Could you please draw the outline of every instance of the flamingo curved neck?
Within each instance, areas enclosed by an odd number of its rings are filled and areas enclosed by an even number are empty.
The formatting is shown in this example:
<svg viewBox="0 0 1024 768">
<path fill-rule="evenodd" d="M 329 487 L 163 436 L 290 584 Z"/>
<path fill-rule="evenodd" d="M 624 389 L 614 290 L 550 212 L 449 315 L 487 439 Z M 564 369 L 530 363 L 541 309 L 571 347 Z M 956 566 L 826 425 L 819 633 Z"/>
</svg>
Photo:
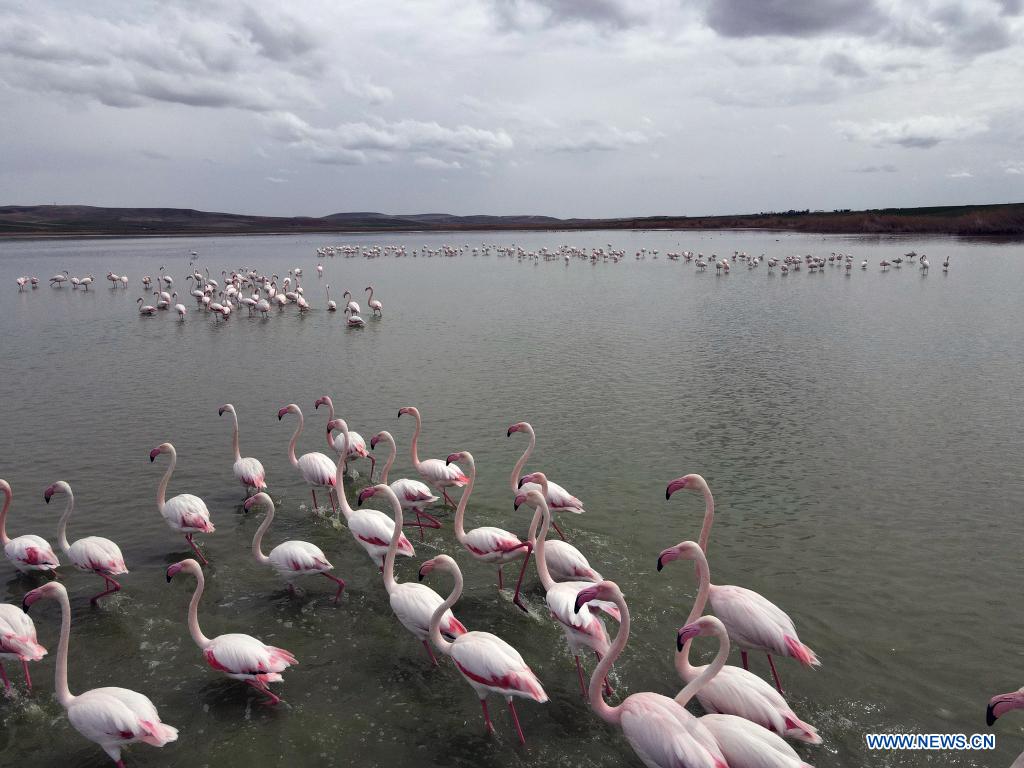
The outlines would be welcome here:
<svg viewBox="0 0 1024 768">
<path fill-rule="evenodd" d="M 397 446 L 393 438 L 389 433 L 385 433 L 384 439 L 390 444 L 390 450 L 388 458 L 385 463 L 380 478 L 380 483 L 387 485 L 389 472 L 397 455 Z"/>
<path fill-rule="evenodd" d="M 455 534 L 458 541 L 463 544 L 465 543 L 466 533 L 464 526 L 464 518 L 466 509 L 475 484 L 476 471 L 474 459 L 468 458 L 468 482 L 459 500 L 453 523 Z"/>
<path fill-rule="evenodd" d="M 349 433 L 346 426 L 342 428 L 343 442 L 343 446 L 338 456 L 335 479 L 335 490 L 342 513 L 347 522 L 353 511 L 349 504 L 345 490 L 344 483 L 344 476 L 347 464 L 347 458 L 349 447 Z"/>
<path fill-rule="evenodd" d="M 194 573 L 197 583 L 188 608 L 188 626 L 190 634 L 194 641 L 200 648 L 204 649 L 210 644 L 210 640 L 203 634 L 199 626 L 198 617 L 198 606 L 202 596 L 205 586 L 205 580 L 201 569 L 197 569 Z"/>
<path fill-rule="evenodd" d="M 304 423 L 304 418 L 301 411 L 297 411 L 298 421 L 298 425 L 289 445 L 289 459 L 293 466 L 298 466 L 298 461 L 295 452 L 297 441 L 303 429 Z"/>
<path fill-rule="evenodd" d="M 530 440 L 527 447 L 514 467 L 511 477 L 511 487 L 514 494 L 518 492 L 519 488 L 519 479 L 523 468 L 534 450 L 536 441 L 535 433 L 531 425 L 528 430 Z"/>
<path fill-rule="evenodd" d="M 10 540 L 6 530 L 6 520 L 12 498 L 12 494 L 8 487 L 4 487 L 3 490 L 5 499 L 0 515 L 0 543 L 6 545 Z"/>
<path fill-rule="evenodd" d="M 237 415 L 233 407 L 230 411 L 233 419 L 233 450 L 236 463 L 241 459 L 239 441 L 239 427 Z"/>
<path fill-rule="evenodd" d="M 542 519 L 539 508 L 536 508 L 528 530 L 527 539 L 534 542 L 535 547 L 537 544 L 536 538 L 537 534 L 537 529 Z M 541 492 L 546 500 L 548 497 L 548 482 L 545 475 L 541 486 Z M 550 515 L 550 506 L 549 513 Z"/>
<path fill-rule="evenodd" d="M 328 407 L 328 419 L 327 421 L 328 425 L 335 419 L 335 410 L 333 400 L 328 396 L 324 396 L 325 403 Z M 328 447 L 333 450 L 334 446 L 332 436 L 331 429 L 328 427 L 326 436 Z"/>
<path fill-rule="evenodd" d="M 66 490 L 67 497 L 67 503 L 59 524 L 58 539 L 59 545 L 65 553 L 69 553 L 70 547 L 66 534 L 66 529 L 72 512 L 74 507 L 74 496 L 69 486 Z"/>
<path fill-rule="evenodd" d="M 443 615 L 454 606 L 461 596 L 463 589 L 463 578 L 460 570 L 456 567 L 453 571 L 454 583 L 452 591 L 446 600 L 436 608 L 431 617 L 430 624 L 430 637 L 432 644 L 447 655 L 450 655 L 453 643 L 442 636 L 440 629 L 440 625 Z"/>
<path fill-rule="evenodd" d="M 257 562 L 262 564 L 266 564 L 270 562 L 268 557 L 262 552 L 262 541 L 265 534 L 271 525 L 275 514 L 275 509 L 271 501 L 268 506 L 265 518 L 257 529 L 252 542 L 252 553 Z"/>
<path fill-rule="evenodd" d="M 536 550 L 535 562 L 539 577 L 546 593 L 555 585 L 555 580 L 551 577 L 545 557 L 545 541 L 550 527 L 551 513 L 546 501 L 542 500 L 534 513 L 535 520 L 538 511 L 541 515 L 540 532 L 535 544 Z M 533 528 L 533 522 L 530 527 Z"/>
<path fill-rule="evenodd" d="M 383 578 L 386 591 L 390 594 L 398 583 L 394 575 L 394 565 L 399 541 L 402 534 L 404 519 L 402 507 L 394 493 L 389 494 L 393 509 L 394 517 L 394 530 L 386 554 L 383 566 Z"/>
<path fill-rule="evenodd" d="M 176 450 L 172 447 L 168 452 L 170 456 L 169 464 L 158 487 L 157 500 L 158 507 L 162 512 L 165 502 L 165 494 L 168 483 L 176 465 Z"/>
<path fill-rule="evenodd" d="M 695 568 L 699 585 L 697 595 L 692 608 L 684 624 L 690 624 L 702 615 L 708 601 L 710 590 L 710 573 L 707 561 L 701 553 L 701 557 L 695 560 Z M 693 638 L 688 638 L 684 643 L 683 648 L 677 652 L 675 659 L 675 665 L 678 673 L 683 681 L 688 683 L 693 680 L 697 670 L 690 663 L 689 656 Z"/>
<path fill-rule="evenodd" d="M 588 689 L 588 698 L 594 712 L 608 723 L 619 724 L 621 720 L 621 704 L 613 707 L 608 705 L 603 698 L 604 681 L 613 665 L 620 655 L 627 644 L 630 630 L 630 617 L 627 605 L 620 592 L 613 596 L 613 601 L 619 609 L 621 617 L 620 626 L 612 646 L 593 671 Z"/>
<path fill-rule="evenodd" d="M 705 499 L 705 513 L 699 540 L 699 545 L 702 551 L 706 554 L 711 530 L 714 520 L 714 500 L 708 484 L 704 483 L 702 491 Z"/>
<path fill-rule="evenodd" d="M 374 291 L 372 286 L 370 286 L 369 291 L 368 304 L 373 300 Z"/>
<path fill-rule="evenodd" d="M 59 702 L 66 710 L 76 698 L 69 690 L 67 664 L 71 624 L 71 607 L 66 591 L 61 591 L 56 595 L 61 605 L 61 629 L 55 669 L 55 691 Z"/>
<path fill-rule="evenodd" d="M 411 456 L 413 465 L 419 470 L 420 463 L 421 463 L 418 457 L 418 439 L 421 433 L 422 421 L 421 417 L 418 411 L 412 411 L 416 421 L 414 433 L 411 444 Z"/>
<path fill-rule="evenodd" d="M 718 638 L 720 643 L 719 650 L 711 664 L 704 668 L 701 674 L 687 684 L 675 697 L 675 701 L 683 707 L 706 685 L 715 677 L 725 664 L 730 651 L 730 642 L 727 634 L 723 627 L 716 626 L 713 634 Z"/>
</svg>

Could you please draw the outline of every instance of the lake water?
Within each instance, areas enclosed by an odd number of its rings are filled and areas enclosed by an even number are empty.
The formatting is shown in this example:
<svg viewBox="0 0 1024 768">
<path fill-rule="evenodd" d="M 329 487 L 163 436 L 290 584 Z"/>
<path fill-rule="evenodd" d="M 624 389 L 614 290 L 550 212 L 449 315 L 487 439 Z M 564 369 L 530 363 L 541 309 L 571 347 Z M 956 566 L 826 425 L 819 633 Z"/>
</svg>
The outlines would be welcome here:
<svg viewBox="0 0 1024 768">
<path fill-rule="evenodd" d="M 414 476 L 407 450 L 414 423 L 395 417 L 399 406 L 418 405 L 425 419 L 420 455 L 439 458 L 462 448 L 474 452 L 479 472 L 466 527 L 490 524 L 525 533 L 529 511 L 514 512 L 507 483 L 526 438 L 505 436 L 508 424 L 527 419 L 539 434 L 532 462 L 584 500 L 588 513 L 565 521 L 571 541 L 624 590 L 633 618 L 633 635 L 613 675 L 617 692 L 677 692 L 673 643 L 695 593 L 691 568 L 654 569 L 659 550 L 699 534 L 703 500 L 685 492 L 665 502 L 666 481 L 691 471 L 704 474 L 716 495 L 718 517 L 709 548 L 713 580 L 755 589 L 785 609 L 824 664 L 811 672 L 784 658 L 778 665 L 793 709 L 822 732 L 823 747 L 796 747 L 815 766 L 999 766 L 1024 749 L 1024 718 L 1014 713 L 996 723 L 997 753 L 868 753 L 865 732 L 983 732 L 986 701 L 1024 683 L 1021 583 L 1024 338 L 1024 247 L 950 239 L 829 237 L 757 232 L 485 233 L 0 242 L 0 473 L 15 489 L 8 530 L 55 538 L 63 499 L 44 505 L 44 487 L 60 478 L 71 483 L 78 503 L 69 538 L 102 534 L 119 542 L 130 568 L 121 595 L 89 608 L 100 579 L 63 567 L 73 606 L 71 690 L 119 684 L 148 694 L 181 738 L 161 751 L 140 744 L 127 753 L 131 766 L 231 766 L 295 765 L 640 766 L 621 734 L 600 722 L 582 701 L 562 633 L 546 618 L 538 580 L 531 568 L 526 615 L 495 591 L 493 568 L 472 561 L 453 539 L 450 514 L 398 568 L 400 579 L 414 580 L 419 563 L 443 551 L 460 561 L 468 587 L 455 612 L 469 628 L 494 632 L 515 646 L 542 679 L 551 701 L 518 706 L 528 748 L 519 749 L 500 700 L 492 699 L 497 736 L 484 736 L 477 699 L 447 659 L 436 670 L 391 613 L 378 573 L 348 534 L 310 512 L 307 488 L 286 458 L 295 418 L 276 419 L 277 408 L 296 401 L 308 419 L 297 451 L 326 450 L 317 397 L 329 393 L 352 428 L 366 436 L 388 428 L 400 444 L 393 477 Z M 189 552 L 156 512 L 155 495 L 166 461 L 148 462 L 148 450 L 169 439 L 180 455 L 168 493 L 192 492 L 206 499 L 218 532 L 199 538 L 211 561 L 200 617 L 206 635 L 243 631 L 293 651 L 300 661 L 275 688 L 289 705 L 263 708 L 248 689 L 206 668 L 184 625 L 192 581 L 165 582 L 164 570 Z M 292 307 L 263 321 L 238 312 L 224 324 L 190 307 L 184 324 L 171 313 L 139 318 L 140 279 L 164 264 L 184 295 L 191 249 L 212 273 L 243 267 L 281 274 L 300 266 L 313 311 L 303 317 Z M 39 766 L 105 766 L 108 758 L 69 727 L 51 691 L 60 610 L 48 601 L 32 612 L 48 657 L 33 666 L 36 694 L 0 700 L 0 763 Z M 297 599 L 248 552 L 260 516 L 242 512 L 243 492 L 232 476 L 230 422 L 216 412 L 227 401 L 239 410 L 242 453 L 263 461 L 278 513 L 265 548 L 292 537 L 321 545 L 349 586 L 337 607 L 326 579 L 310 579 Z M 448 258 L 326 258 L 323 279 L 316 279 L 314 247 L 340 243 L 426 245 L 615 246 L 629 254 L 621 263 L 535 263 L 491 255 Z M 663 255 L 686 248 L 707 253 L 854 254 L 856 269 L 769 276 L 765 265 L 719 277 Z M 323 308 L 326 282 L 336 299 L 374 284 L 385 317 L 357 331 Z M 98 277 L 91 292 L 49 289 L 45 279 L 62 269 Z M 912 249 L 929 254 L 930 275 L 911 265 L 881 273 L 877 262 Z M 4 601 L 18 603 L 34 582 L 0 563 Z M 40 289 L 18 294 L 13 280 L 24 273 L 42 277 Z M 112 290 L 103 277 L 109 270 L 130 276 L 130 290 Z M 752 655 L 752 670 L 768 677 L 764 655 Z M 642 247 L 661 250 L 659 259 L 632 257 Z M 711 659 L 715 644 L 699 640 L 701 658 Z M 429 583 L 445 595 L 451 582 L 438 576 Z M 349 499 L 367 480 L 363 461 Z"/>
</svg>

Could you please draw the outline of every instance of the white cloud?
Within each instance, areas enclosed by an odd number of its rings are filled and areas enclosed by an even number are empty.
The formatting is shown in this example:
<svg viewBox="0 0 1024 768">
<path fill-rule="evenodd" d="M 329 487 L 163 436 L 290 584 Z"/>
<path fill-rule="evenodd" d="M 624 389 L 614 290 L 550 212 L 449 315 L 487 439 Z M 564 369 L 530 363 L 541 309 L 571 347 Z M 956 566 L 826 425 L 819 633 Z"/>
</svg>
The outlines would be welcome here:
<svg viewBox="0 0 1024 768">
<path fill-rule="evenodd" d="M 895 145 L 910 148 L 931 148 L 943 142 L 963 140 L 979 135 L 989 129 L 985 118 L 954 115 L 942 116 L 924 115 L 895 121 L 886 121 L 876 120 L 865 123 L 843 122 L 836 123 L 838 130 L 847 140 L 872 144 L 880 146 Z"/>
</svg>

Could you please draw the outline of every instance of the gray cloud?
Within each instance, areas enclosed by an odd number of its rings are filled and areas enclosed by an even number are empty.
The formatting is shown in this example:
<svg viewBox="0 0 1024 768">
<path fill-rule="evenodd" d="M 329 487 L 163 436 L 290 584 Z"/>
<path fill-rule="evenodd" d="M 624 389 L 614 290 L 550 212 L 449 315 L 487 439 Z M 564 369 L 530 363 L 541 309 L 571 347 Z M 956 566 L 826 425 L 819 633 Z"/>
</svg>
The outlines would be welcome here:
<svg viewBox="0 0 1024 768">
<path fill-rule="evenodd" d="M 868 73 L 855 59 L 845 53 L 837 52 L 831 52 L 823 57 L 822 64 L 830 71 L 834 74 L 843 77 L 862 78 L 867 77 Z"/>
<path fill-rule="evenodd" d="M 645 17 L 638 12 L 639 4 L 628 0 L 492 0 L 495 11 L 503 23 L 518 29 L 580 22 L 615 28 L 626 28 L 641 23 Z"/>
<path fill-rule="evenodd" d="M 894 173 L 898 171 L 898 169 L 895 165 L 889 164 L 882 165 L 877 165 L 860 167 L 860 168 L 851 169 L 851 172 L 856 173 L 868 174 L 883 173 Z"/>
<path fill-rule="evenodd" d="M 706 19 L 708 26 L 721 35 L 728 37 L 781 36 L 790 37 L 811 37 L 833 32 L 851 32 L 866 33 L 878 28 L 884 18 L 873 0 L 815 0 L 809 3 L 802 0 L 714 0 L 708 7 Z"/>
<path fill-rule="evenodd" d="M 883 121 L 877 120 L 866 123 L 840 122 L 837 126 L 841 134 L 848 140 L 873 144 L 878 146 L 893 145 L 909 148 L 929 149 L 943 142 L 962 140 L 973 137 L 985 132 L 988 128 L 986 120 L 976 117 L 926 115 L 897 121 Z"/>
</svg>

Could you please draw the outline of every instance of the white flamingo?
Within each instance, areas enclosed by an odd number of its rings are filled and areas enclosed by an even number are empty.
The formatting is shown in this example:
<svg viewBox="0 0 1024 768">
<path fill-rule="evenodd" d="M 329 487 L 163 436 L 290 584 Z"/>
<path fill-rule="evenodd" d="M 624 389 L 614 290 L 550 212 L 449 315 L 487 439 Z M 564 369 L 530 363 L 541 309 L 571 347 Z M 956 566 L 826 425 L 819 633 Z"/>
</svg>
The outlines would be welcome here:
<svg viewBox="0 0 1024 768">
<path fill-rule="evenodd" d="M 173 530 L 183 534 L 192 549 L 204 564 L 209 563 L 195 543 L 193 537 L 195 533 L 211 533 L 215 531 L 206 505 L 201 498 L 191 494 L 179 494 L 165 501 L 166 488 L 176 465 L 177 458 L 174 446 L 168 442 L 155 447 L 150 453 L 150 461 L 153 462 L 157 456 L 163 453 L 170 453 L 170 463 L 157 489 L 157 507 L 168 526 Z"/>
<path fill-rule="evenodd" d="M 237 414 L 233 405 L 229 403 L 220 407 L 218 413 L 221 417 L 226 411 L 231 414 L 233 422 L 233 428 L 232 447 L 234 455 L 233 472 L 236 478 L 248 492 L 251 487 L 257 491 L 266 489 L 265 474 L 264 468 L 260 461 L 251 457 L 244 457 L 240 456 L 239 439 L 239 428 Z"/>
<path fill-rule="evenodd" d="M 5 555 L 15 568 L 23 573 L 40 572 L 54 572 L 59 565 L 59 560 L 49 543 L 38 535 L 28 534 L 12 538 L 8 537 L 6 530 L 6 521 L 13 495 L 11 487 L 6 480 L 0 479 L 0 491 L 4 496 L 4 503 L 0 513 L 0 542 L 3 546 Z"/>
<path fill-rule="evenodd" d="M 295 447 L 304 425 L 304 418 L 300 408 L 297 404 L 292 403 L 278 410 L 278 419 L 281 420 L 286 413 L 293 413 L 298 416 L 299 422 L 289 445 L 289 460 L 299 471 L 303 479 L 311 488 L 314 510 L 318 507 L 314 490 L 318 487 L 327 488 L 333 511 L 337 511 L 331 492 L 335 485 L 335 465 L 325 454 L 317 452 L 310 452 L 296 458 Z"/>
</svg>

